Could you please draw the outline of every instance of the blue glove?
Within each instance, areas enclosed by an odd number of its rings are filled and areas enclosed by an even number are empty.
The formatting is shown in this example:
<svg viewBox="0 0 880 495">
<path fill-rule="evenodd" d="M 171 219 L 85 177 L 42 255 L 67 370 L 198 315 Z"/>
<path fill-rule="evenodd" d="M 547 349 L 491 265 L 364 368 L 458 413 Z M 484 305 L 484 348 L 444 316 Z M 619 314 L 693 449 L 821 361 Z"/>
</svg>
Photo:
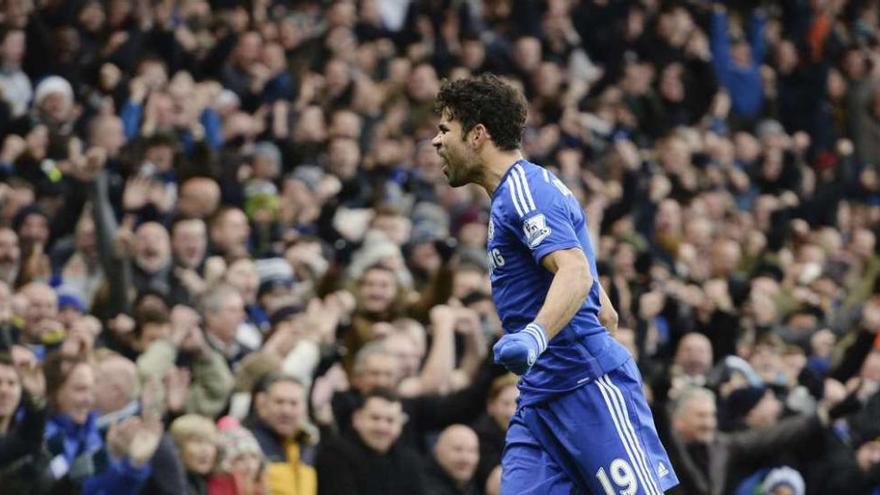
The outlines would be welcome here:
<svg viewBox="0 0 880 495">
<path fill-rule="evenodd" d="M 532 322 L 519 332 L 502 336 L 493 348 L 495 362 L 502 365 L 515 374 L 522 375 L 527 372 L 547 346 L 547 339 L 546 332 L 543 326 L 536 322 Z"/>
</svg>

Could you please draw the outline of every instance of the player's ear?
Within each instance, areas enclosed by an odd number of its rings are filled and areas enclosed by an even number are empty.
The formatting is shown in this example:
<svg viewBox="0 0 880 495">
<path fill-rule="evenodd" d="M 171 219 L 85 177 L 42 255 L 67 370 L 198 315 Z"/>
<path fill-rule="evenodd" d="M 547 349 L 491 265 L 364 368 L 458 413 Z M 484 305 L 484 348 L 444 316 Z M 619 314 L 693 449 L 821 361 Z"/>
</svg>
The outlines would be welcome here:
<svg viewBox="0 0 880 495">
<path fill-rule="evenodd" d="M 488 133 L 488 129 L 483 124 L 477 123 L 471 131 L 470 142 L 476 147 L 478 147 L 485 143 L 490 138 Z"/>
</svg>

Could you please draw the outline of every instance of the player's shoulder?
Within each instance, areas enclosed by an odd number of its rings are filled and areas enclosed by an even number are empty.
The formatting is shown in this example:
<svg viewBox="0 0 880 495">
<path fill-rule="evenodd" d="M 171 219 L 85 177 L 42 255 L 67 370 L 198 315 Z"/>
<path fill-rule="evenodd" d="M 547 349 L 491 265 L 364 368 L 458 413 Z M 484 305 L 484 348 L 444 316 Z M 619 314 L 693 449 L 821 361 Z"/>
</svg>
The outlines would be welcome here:
<svg viewBox="0 0 880 495">
<path fill-rule="evenodd" d="M 510 219 L 517 219 L 526 216 L 537 208 L 533 191 L 534 174 L 528 163 L 521 161 L 511 166 L 500 183 L 493 206 L 497 205 L 497 207 L 504 216 Z"/>
<path fill-rule="evenodd" d="M 538 199 L 550 199 L 560 196 L 564 197 L 572 195 L 570 190 L 550 171 L 546 168 L 537 164 L 525 161 L 521 161 L 514 165 L 514 170 L 518 172 L 524 186 L 531 193 L 538 196 Z"/>
<path fill-rule="evenodd" d="M 530 162 L 522 160 L 513 165 L 500 184 L 497 199 L 502 210 L 518 218 L 528 217 L 532 213 L 548 207 L 560 199 L 572 194 L 557 177 L 545 168 Z"/>
</svg>

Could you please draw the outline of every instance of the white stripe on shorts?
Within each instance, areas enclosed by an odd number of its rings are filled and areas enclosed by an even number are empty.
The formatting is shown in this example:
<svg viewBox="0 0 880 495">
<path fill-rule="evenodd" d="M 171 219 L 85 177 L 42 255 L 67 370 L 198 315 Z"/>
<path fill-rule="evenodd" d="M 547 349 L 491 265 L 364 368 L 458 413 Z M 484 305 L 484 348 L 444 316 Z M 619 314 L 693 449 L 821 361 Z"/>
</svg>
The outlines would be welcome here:
<svg viewBox="0 0 880 495">
<path fill-rule="evenodd" d="M 598 382 L 606 387 L 611 397 L 617 408 L 618 415 L 618 419 L 624 431 L 624 435 L 628 440 L 635 454 L 636 460 L 634 467 L 639 472 L 645 477 L 646 492 L 650 494 L 663 495 L 657 486 L 648 466 L 644 450 L 639 442 L 630 418 L 623 395 L 619 388 L 611 380 L 607 374 L 599 378 Z"/>
<path fill-rule="evenodd" d="M 636 451 L 642 466 L 646 473 L 649 477 L 654 488 L 658 493 L 662 493 L 656 483 L 656 478 L 651 476 L 652 472 L 650 464 L 647 461 L 647 456 L 645 451 L 638 442 L 638 438 L 631 420 L 628 409 L 625 406 L 625 401 L 622 393 L 619 387 L 611 381 L 606 374 L 606 384 L 617 394 L 625 419 L 624 426 L 628 429 L 633 443 L 640 448 Z"/>
<path fill-rule="evenodd" d="M 626 436 L 618 418 L 616 406 L 612 404 L 612 392 L 606 388 L 607 386 L 600 379 L 596 381 L 605 401 L 622 444 L 630 460 L 630 464 L 633 468 L 639 481 L 643 485 L 646 495 L 656 495 L 647 484 L 644 478 L 644 475 L 640 469 L 637 469 L 635 458 L 631 445 Z"/>
</svg>

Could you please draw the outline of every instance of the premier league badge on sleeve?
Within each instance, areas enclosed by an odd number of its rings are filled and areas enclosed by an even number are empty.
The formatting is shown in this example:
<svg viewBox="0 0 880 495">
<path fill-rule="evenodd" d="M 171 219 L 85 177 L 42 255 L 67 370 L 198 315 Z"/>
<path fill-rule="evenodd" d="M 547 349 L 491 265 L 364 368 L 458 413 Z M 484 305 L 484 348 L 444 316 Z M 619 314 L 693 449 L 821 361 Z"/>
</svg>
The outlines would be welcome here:
<svg viewBox="0 0 880 495">
<path fill-rule="evenodd" d="M 494 225 L 494 221 L 490 218 L 488 225 L 488 231 L 487 236 L 489 241 L 492 241 L 494 237 L 495 230 Z"/>
<path fill-rule="evenodd" d="M 550 235 L 551 229 L 546 224 L 546 220 L 543 214 L 538 214 L 525 220 L 523 228 L 529 248 L 532 249 L 536 248 L 544 239 Z"/>
</svg>

